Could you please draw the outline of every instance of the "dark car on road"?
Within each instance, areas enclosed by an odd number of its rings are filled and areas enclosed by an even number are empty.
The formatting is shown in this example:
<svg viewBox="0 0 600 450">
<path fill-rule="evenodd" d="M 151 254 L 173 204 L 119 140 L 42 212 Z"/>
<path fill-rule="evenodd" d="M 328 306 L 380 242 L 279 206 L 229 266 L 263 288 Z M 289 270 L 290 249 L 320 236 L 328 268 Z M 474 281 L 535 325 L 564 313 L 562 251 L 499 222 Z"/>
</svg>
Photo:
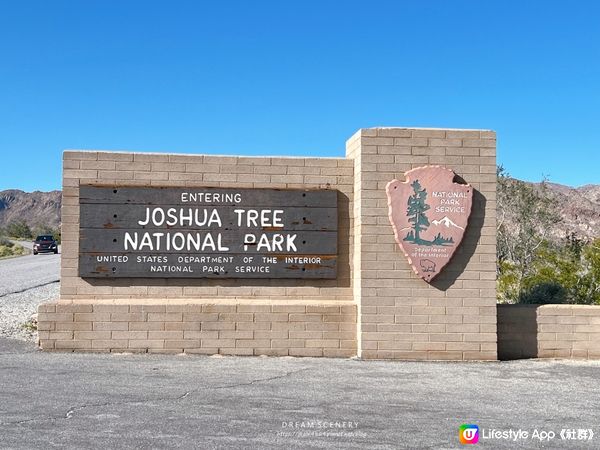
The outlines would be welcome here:
<svg viewBox="0 0 600 450">
<path fill-rule="evenodd" d="M 56 241 L 52 235 L 39 235 L 35 240 L 33 244 L 33 254 L 36 255 L 39 253 L 51 252 L 57 255 L 58 251 L 58 245 Z"/>
</svg>

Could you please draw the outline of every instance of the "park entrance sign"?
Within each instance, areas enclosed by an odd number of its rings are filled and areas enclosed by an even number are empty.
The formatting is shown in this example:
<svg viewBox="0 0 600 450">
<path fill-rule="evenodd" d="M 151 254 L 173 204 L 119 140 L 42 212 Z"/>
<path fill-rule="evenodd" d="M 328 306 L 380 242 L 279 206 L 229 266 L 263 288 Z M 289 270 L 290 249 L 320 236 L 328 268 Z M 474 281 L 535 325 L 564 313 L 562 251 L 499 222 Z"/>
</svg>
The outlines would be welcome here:
<svg viewBox="0 0 600 450">
<path fill-rule="evenodd" d="M 473 191 L 471 186 L 453 182 L 455 174 L 452 170 L 438 166 L 429 166 L 409 170 L 405 175 L 406 181 L 391 180 L 386 187 L 388 199 L 389 215 L 397 243 L 404 252 L 415 273 L 428 282 L 434 279 L 449 262 L 463 239 L 471 212 Z"/>
<path fill-rule="evenodd" d="M 79 273 L 80 277 L 199 278 L 335 278 L 337 253 L 337 193 L 331 190 L 203 188 L 199 189 L 164 187 L 118 187 L 80 186 L 80 240 Z"/>
<path fill-rule="evenodd" d="M 63 153 L 62 232 L 60 300 L 40 305 L 38 312 L 39 345 L 46 350 L 331 357 L 359 357 L 365 359 L 450 360 L 496 359 L 496 136 L 493 131 L 380 127 L 361 129 L 347 140 L 345 157 L 236 156 L 69 150 Z"/>
</svg>

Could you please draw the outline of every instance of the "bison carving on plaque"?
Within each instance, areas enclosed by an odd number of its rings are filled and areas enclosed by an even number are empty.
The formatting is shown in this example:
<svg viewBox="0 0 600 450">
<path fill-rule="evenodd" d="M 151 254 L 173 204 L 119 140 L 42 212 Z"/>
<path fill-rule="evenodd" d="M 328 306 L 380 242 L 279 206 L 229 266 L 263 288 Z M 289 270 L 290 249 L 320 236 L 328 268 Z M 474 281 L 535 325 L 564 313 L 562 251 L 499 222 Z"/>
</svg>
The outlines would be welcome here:
<svg viewBox="0 0 600 450">
<path fill-rule="evenodd" d="M 396 240 L 417 275 L 430 283 L 449 262 L 463 238 L 471 212 L 473 192 L 472 186 L 454 182 L 455 174 L 452 170 L 439 166 L 426 166 L 413 169 L 405 173 L 406 181 L 391 180 L 386 187 L 389 209 L 389 216 L 395 235 Z"/>
</svg>

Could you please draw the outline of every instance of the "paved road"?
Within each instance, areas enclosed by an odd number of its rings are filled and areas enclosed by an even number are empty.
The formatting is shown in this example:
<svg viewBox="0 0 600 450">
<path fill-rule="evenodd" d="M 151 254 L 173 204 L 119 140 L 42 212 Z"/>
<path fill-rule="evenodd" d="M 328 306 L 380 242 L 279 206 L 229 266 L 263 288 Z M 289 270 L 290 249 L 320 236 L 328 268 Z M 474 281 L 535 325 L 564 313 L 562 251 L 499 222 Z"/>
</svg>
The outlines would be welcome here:
<svg viewBox="0 0 600 450">
<path fill-rule="evenodd" d="M 224 358 L 179 356 L 41 353 L 30 344 L 0 338 L 0 448 L 23 448 L 303 448 L 465 448 L 458 443 L 458 426 L 463 423 L 474 423 L 485 429 L 521 429 L 533 433 L 534 429 L 559 433 L 562 428 L 592 429 L 596 436 L 591 442 L 562 441 L 557 437 L 548 443 L 532 439 L 517 441 L 480 439 L 479 447 L 508 449 L 521 448 L 548 448 L 575 449 L 600 447 L 600 362 L 539 361 L 537 360 L 487 363 L 374 362 L 339 359 L 228 357 Z M 330 428 L 330 422 L 346 423 L 346 428 Z"/>
<path fill-rule="evenodd" d="M 60 253 L 56 255 L 49 253 L 48 254 L 30 255 L 14 258 L 0 260 L 0 296 L 21 291 L 60 280 L 59 279 L 60 265 Z M 31 249 L 31 243 L 24 242 L 18 242 Z"/>
</svg>

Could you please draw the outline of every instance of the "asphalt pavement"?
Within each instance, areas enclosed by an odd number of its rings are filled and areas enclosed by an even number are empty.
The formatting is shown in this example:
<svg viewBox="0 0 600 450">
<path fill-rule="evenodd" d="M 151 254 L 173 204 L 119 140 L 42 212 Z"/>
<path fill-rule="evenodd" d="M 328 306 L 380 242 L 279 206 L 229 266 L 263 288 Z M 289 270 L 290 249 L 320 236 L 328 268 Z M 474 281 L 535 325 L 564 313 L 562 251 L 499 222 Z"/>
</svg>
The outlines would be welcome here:
<svg viewBox="0 0 600 450">
<path fill-rule="evenodd" d="M 0 447 L 21 449 L 42 448 L 283 448 L 287 449 L 334 448 L 374 449 L 411 448 L 465 448 L 458 442 L 458 428 L 462 423 L 480 426 L 479 447 L 508 449 L 521 448 L 546 448 L 575 449 L 600 447 L 599 413 L 600 409 L 600 362 L 590 362 L 526 360 L 509 362 L 393 362 L 340 359 L 231 357 L 49 353 L 37 351 L 33 344 L 0 338 Z M 509 430 L 528 432 L 530 437 L 517 440 L 484 438 L 492 429 L 509 434 Z M 559 433 L 584 433 L 588 436 L 590 428 L 595 435 L 591 440 L 562 440 Z M 554 433 L 554 439 L 539 440 Z"/>
<path fill-rule="evenodd" d="M 25 256 L 0 260 L 0 297 L 8 294 L 20 292 L 39 286 L 45 285 L 59 280 L 60 266 L 60 249 L 58 254 L 46 253 L 35 255 L 31 254 Z M 18 241 L 19 244 L 31 249 L 33 244 L 27 242 Z"/>
</svg>

